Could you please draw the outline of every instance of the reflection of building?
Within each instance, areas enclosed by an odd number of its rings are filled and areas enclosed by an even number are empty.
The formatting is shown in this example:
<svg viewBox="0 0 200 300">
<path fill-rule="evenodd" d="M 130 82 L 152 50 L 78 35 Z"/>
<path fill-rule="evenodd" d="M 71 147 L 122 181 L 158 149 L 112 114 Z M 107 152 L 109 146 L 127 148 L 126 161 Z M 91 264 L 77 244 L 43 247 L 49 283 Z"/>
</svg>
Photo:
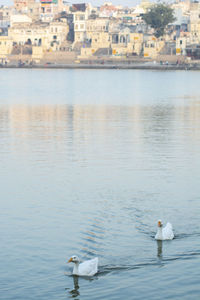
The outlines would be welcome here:
<svg viewBox="0 0 200 300">
<path fill-rule="evenodd" d="M 132 106 L 98 105 L 76 105 L 72 106 L 68 105 L 11 105 L 8 111 L 3 107 L 0 108 L 0 133 L 5 132 L 12 135 L 12 139 L 17 145 L 20 154 L 24 150 L 31 152 L 36 150 L 33 145 L 37 145 L 39 150 L 44 154 L 45 159 L 51 147 L 53 151 L 60 154 L 56 157 L 62 159 L 59 155 L 63 155 L 65 161 L 67 152 L 76 157 L 76 161 L 83 158 L 88 159 L 88 149 L 92 150 L 91 145 L 95 145 L 95 151 L 101 150 L 102 145 L 106 145 L 107 149 L 113 146 L 113 142 L 117 142 L 120 134 L 125 132 L 123 128 L 127 128 L 125 136 L 125 144 L 128 140 L 128 147 L 133 147 L 133 152 L 136 146 L 139 150 L 144 151 L 143 145 L 153 145 L 157 147 L 158 143 L 166 149 L 167 144 L 170 140 L 175 141 L 174 137 L 184 138 L 189 136 L 197 141 L 200 135 L 199 127 L 200 113 L 200 107 L 198 101 L 190 101 L 190 105 L 184 105 L 171 107 L 167 105 L 163 107 L 155 105 L 152 107 L 137 105 Z M 182 123 L 181 129 L 173 123 Z M 149 133 L 151 133 L 151 139 L 148 139 Z M 89 234 L 89 238 L 93 238 L 88 232 L 84 232 Z M 59 152 L 60 147 L 64 151 Z M 83 246 L 87 247 L 87 243 Z"/>
<path fill-rule="evenodd" d="M 23 105 L 17 106 L 13 105 L 10 110 L 10 119 L 13 130 L 16 130 L 21 132 L 24 138 L 28 138 L 30 135 L 30 131 L 32 132 L 32 136 L 41 136 L 41 131 L 42 133 L 43 139 L 49 139 L 56 135 L 58 139 L 66 130 L 66 122 L 68 111 L 66 106 L 48 105 L 31 106 Z M 31 126 L 34 124 L 40 124 L 40 126 L 36 126 L 35 129 Z M 58 129 L 59 126 L 59 131 Z"/>
<path fill-rule="evenodd" d="M 76 105 L 72 106 L 64 105 L 36 105 L 32 106 L 24 105 L 12 105 L 9 114 L 11 127 L 14 132 L 21 132 L 23 139 L 28 139 L 32 136 L 37 138 L 46 139 L 58 139 L 66 138 L 66 132 L 69 132 L 72 139 L 78 143 L 81 141 L 83 147 L 93 140 L 94 128 L 98 133 L 99 139 L 104 139 L 106 133 L 115 134 L 117 128 L 110 126 L 110 121 L 114 118 L 123 122 L 123 118 L 127 119 L 134 120 L 134 128 L 140 129 L 141 113 L 139 105 L 131 108 L 127 107 L 100 105 L 95 106 L 93 105 Z"/>
<path fill-rule="evenodd" d="M 27 151 L 31 153 L 37 151 L 41 152 L 39 153 L 40 159 L 44 158 L 46 160 L 48 156 L 51 146 L 54 152 L 56 147 L 59 154 L 56 158 L 62 159 L 62 153 L 65 158 L 66 156 L 66 148 L 64 152 L 62 147 L 65 147 L 65 143 L 60 142 L 66 140 L 66 136 L 67 126 L 71 120 L 68 120 L 68 107 L 61 105 L 41 105 L 37 106 L 19 105 L 12 105 L 9 111 L 9 124 L 11 128 L 10 132 L 12 136 L 15 140 L 15 150 L 22 154 L 23 151 Z M 35 148 L 36 147 L 32 145 L 41 145 Z M 1 115 L 1 109 L 0 111 L 0 117 Z"/>
</svg>

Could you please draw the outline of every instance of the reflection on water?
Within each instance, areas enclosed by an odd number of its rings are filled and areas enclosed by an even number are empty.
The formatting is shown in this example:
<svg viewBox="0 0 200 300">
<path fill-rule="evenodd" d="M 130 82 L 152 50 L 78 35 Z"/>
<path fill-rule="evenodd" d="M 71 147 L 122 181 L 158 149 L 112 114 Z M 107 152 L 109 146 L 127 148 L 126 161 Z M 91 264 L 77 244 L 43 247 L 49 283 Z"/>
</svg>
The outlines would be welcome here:
<svg viewBox="0 0 200 300">
<path fill-rule="evenodd" d="M 132 133 L 134 136 L 139 135 L 150 134 L 149 139 L 155 138 L 158 139 L 169 138 L 169 134 L 173 135 L 177 129 L 175 119 L 187 123 L 187 127 L 182 126 L 183 132 L 181 133 L 194 135 L 195 133 L 199 134 L 199 126 L 194 126 L 199 124 L 200 110 L 199 102 L 192 102 L 188 105 L 178 106 L 158 105 L 147 107 L 137 105 L 129 107 L 124 106 L 80 105 L 69 106 L 65 105 L 52 105 L 36 106 L 24 105 L 12 105 L 8 108 L 0 107 L 0 133 L 11 130 L 12 136 L 17 138 L 21 142 L 25 140 L 40 139 L 47 143 L 53 140 L 59 142 L 60 139 L 64 140 L 66 137 L 76 143 L 87 144 L 88 140 L 94 131 L 94 126 L 98 133 L 97 139 L 100 135 L 105 137 L 105 132 L 110 135 L 120 134 L 119 130 L 123 131 L 125 127 L 132 128 Z M 113 124 L 114 122 L 116 126 L 109 126 Z M 178 128 L 179 132 L 182 129 Z"/>
<path fill-rule="evenodd" d="M 92 282 L 95 279 L 99 279 L 96 277 L 91 277 L 83 276 L 79 278 L 79 276 L 73 275 L 69 277 L 72 278 L 73 278 L 73 285 L 74 285 L 73 289 L 67 288 L 64 289 L 67 290 L 70 296 L 70 298 L 72 298 L 79 299 L 80 293 L 80 287 L 79 280 L 88 282 Z"/>
<path fill-rule="evenodd" d="M 103 248 L 105 233 L 106 229 L 104 223 L 104 216 L 99 213 L 99 217 L 93 216 L 95 217 L 91 219 L 91 217 L 87 219 L 88 224 L 87 225 L 85 230 L 81 229 L 81 234 L 82 236 L 80 245 L 81 249 L 81 251 L 86 258 L 88 257 L 95 256 L 97 255 L 99 248 Z"/>
<path fill-rule="evenodd" d="M 157 255 L 160 260 L 162 257 L 162 241 L 157 240 Z"/>
<path fill-rule="evenodd" d="M 72 298 L 79 299 L 77 298 L 80 294 L 79 289 L 79 280 L 78 276 L 73 276 L 74 288 L 75 289 L 70 290 L 69 293 L 70 294 Z"/>
<path fill-rule="evenodd" d="M 192 84 L 198 73 L 173 73 L 174 89 L 165 88 L 172 75 L 168 73 L 159 73 L 160 86 L 164 88 L 158 91 L 158 82 L 152 87 L 152 79 L 158 73 L 122 72 L 112 73 L 115 78 L 121 74 L 119 82 L 125 76 L 127 80 L 118 91 L 110 72 L 94 72 L 98 78 L 107 74 L 107 86 L 112 89 L 101 89 L 101 98 L 96 99 L 97 91 L 88 87 L 92 84 L 86 75 L 87 87 L 80 76 L 81 92 L 73 94 L 69 87 L 70 79 L 59 81 L 65 72 L 52 71 L 58 80 L 54 81 L 47 92 L 46 80 L 42 86 L 38 84 L 38 96 L 27 89 L 22 96 L 10 89 L 11 96 L 6 97 L 7 93 L 5 87 L 0 83 L 1 90 L 0 99 L 0 174 L 1 178 L 0 201 L 1 207 L 0 214 L 1 222 L 0 289 L 4 299 L 31 299 L 52 300 L 73 298 L 78 300 L 117 299 L 159 299 L 161 289 L 163 299 L 180 299 L 185 300 L 199 297 L 199 267 L 199 224 L 200 206 L 199 197 L 200 191 L 199 180 L 200 158 L 200 112 L 199 91 L 195 91 Z M 71 267 L 64 262 L 73 255 L 78 255 L 82 261 L 99 256 L 99 271 L 93 280 L 63 275 L 71 273 Z M 157 229 L 156 223 L 158 219 L 172 223 L 177 238 L 170 242 L 155 241 L 154 237 Z M 72 72 L 75 87 L 81 71 Z M 185 75 L 188 79 L 188 83 L 181 91 L 174 83 L 181 87 Z M 50 73 L 42 75 L 51 83 Z M 106 83 L 96 78 L 95 83 L 100 82 L 100 88 Z M 27 85 L 31 89 L 29 81 L 24 79 Z M 54 92 L 52 86 L 58 85 Z M 190 98 L 183 95 L 195 95 Z M 142 81 L 141 74 L 146 74 Z"/>
<path fill-rule="evenodd" d="M 28 105 L 12 105 L 6 108 L 0 106 L 0 120 L 1 148 L 0 152 L 4 155 L 7 153 L 17 153 L 23 159 L 24 155 L 35 164 L 35 160 L 41 165 L 48 161 L 50 163 L 45 165 L 46 167 L 60 165 L 68 159 L 70 161 L 85 167 L 95 161 L 95 164 L 105 165 L 108 161 L 113 161 L 117 160 L 121 167 L 129 160 L 134 160 L 135 169 L 141 169 L 140 160 L 143 154 L 147 157 L 146 168 L 151 168 L 152 160 L 157 161 L 157 167 L 162 168 L 167 171 L 180 151 L 177 163 L 177 168 L 180 168 L 182 155 L 188 148 L 192 147 L 193 142 L 197 143 L 200 136 L 199 124 L 200 114 L 200 106 L 194 100 L 191 105 L 179 106 L 173 106 L 169 105 L 141 106 L 137 105 L 133 106 L 79 105 L 70 106 L 66 105 L 36 105 L 32 106 Z M 187 158 L 189 164 L 192 159 L 192 156 Z M 55 156 L 55 151 L 60 154 Z M 126 152 L 123 151 L 126 146 Z M 95 160 L 97 156 L 99 161 Z M 168 165 L 167 161 L 172 163 Z M 157 152 L 157 156 L 153 155 Z"/>
</svg>

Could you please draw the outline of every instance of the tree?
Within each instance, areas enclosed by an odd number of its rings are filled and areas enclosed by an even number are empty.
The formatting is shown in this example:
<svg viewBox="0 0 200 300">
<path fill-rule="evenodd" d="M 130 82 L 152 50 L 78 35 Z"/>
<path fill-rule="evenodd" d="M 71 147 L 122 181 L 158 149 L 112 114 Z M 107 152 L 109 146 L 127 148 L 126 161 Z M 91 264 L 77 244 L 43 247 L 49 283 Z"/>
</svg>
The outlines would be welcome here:
<svg viewBox="0 0 200 300">
<path fill-rule="evenodd" d="M 168 6 L 170 5 L 164 4 L 159 4 L 161 3 L 153 5 L 147 13 L 143 15 L 143 19 L 146 23 L 146 24 L 151 26 L 155 31 L 155 36 L 158 37 L 163 36 L 165 32 L 165 30 L 168 24 L 174 22 L 175 20 L 175 18 L 173 14 L 174 13 L 173 9 Z"/>
</svg>

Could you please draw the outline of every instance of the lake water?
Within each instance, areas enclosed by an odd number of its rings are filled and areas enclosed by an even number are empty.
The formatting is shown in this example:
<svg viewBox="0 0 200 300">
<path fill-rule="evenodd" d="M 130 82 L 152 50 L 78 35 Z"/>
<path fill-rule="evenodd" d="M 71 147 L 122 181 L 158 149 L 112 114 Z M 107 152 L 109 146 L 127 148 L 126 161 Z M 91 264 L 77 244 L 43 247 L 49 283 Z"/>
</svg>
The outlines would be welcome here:
<svg viewBox="0 0 200 300">
<path fill-rule="evenodd" d="M 104 70 L 18 70 L 6 69 L 0 71 L 0 231 L 1 242 L 0 253 L 0 299 L 5 300 L 49 299 L 53 300 L 72 299 L 82 300 L 113 299 L 179 299 L 183 300 L 200 299 L 200 147 L 200 72 L 184 71 Z M 99 273 L 91 279 L 71 277 L 72 266 L 66 262 L 74 253 L 84 260 L 99 256 Z M 170 221 L 173 225 L 175 233 L 175 240 L 158 243 L 154 240 L 158 219 L 162 219 L 163 223 Z"/>
</svg>

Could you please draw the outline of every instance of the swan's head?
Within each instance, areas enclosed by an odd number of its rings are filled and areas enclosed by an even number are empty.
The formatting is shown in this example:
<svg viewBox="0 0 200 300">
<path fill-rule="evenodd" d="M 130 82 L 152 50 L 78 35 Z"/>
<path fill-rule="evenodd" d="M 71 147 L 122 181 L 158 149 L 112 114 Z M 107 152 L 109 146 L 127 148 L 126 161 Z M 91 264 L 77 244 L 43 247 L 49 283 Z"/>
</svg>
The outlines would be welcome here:
<svg viewBox="0 0 200 300">
<path fill-rule="evenodd" d="M 75 255 L 71 257 L 68 261 L 69 264 L 71 262 L 76 263 L 80 262 L 79 258 L 77 257 L 79 256 L 75 256 Z"/>
<path fill-rule="evenodd" d="M 162 227 L 163 225 L 161 220 L 158 220 L 158 224 L 157 222 L 158 227 Z"/>
</svg>

